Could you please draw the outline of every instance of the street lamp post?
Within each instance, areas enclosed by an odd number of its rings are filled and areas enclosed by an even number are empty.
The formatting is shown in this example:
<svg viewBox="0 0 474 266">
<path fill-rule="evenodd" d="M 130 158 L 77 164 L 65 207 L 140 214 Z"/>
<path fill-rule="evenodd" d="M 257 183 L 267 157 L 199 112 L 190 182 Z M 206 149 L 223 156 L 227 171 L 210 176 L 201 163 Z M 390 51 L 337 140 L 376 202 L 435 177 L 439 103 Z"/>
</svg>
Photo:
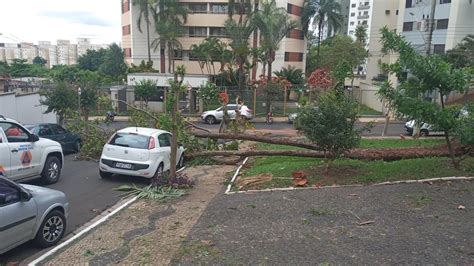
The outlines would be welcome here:
<svg viewBox="0 0 474 266">
<path fill-rule="evenodd" d="M 79 86 L 78 91 L 78 111 L 79 119 L 81 119 L 81 98 L 80 100 L 81 94 L 81 89 Z"/>
</svg>

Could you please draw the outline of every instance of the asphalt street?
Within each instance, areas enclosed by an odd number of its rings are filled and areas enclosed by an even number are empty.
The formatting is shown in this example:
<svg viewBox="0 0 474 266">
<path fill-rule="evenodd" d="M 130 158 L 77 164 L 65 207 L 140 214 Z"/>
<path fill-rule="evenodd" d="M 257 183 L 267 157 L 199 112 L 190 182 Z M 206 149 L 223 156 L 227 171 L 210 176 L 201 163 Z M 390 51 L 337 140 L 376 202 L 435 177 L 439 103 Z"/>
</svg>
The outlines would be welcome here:
<svg viewBox="0 0 474 266">
<path fill-rule="evenodd" d="M 113 189 L 125 184 L 129 184 L 133 182 L 145 183 L 146 180 L 122 176 L 114 176 L 110 179 L 100 179 L 98 172 L 98 163 L 89 161 L 81 161 L 75 160 L 75 154 L 65 155 L 65 163 L 60 179 L 58 183 L 46 186 L 47 187 L 64 192 L 68 198 L 70 205 L 69 216 L 67 222 L 66 234 L 69 234 L 120 200 L 121 193 Z M 0 265 L 9 263 L 20 262 L 28 257 L 42 250 L 37 248 L 31 243 L 26 243 L 0 256 Z M 27 183 L 44 186 L 37 179 Z"/>
</svg>

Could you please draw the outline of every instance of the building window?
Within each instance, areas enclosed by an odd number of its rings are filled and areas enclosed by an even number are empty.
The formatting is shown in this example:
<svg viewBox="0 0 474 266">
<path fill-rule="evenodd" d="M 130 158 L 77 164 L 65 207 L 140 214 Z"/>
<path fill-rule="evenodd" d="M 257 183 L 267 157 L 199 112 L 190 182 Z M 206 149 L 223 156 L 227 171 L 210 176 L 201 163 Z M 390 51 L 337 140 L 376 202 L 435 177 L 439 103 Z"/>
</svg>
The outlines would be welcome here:
<svg viewBox="0 0 474 266">
<path fill-rule="evenodd" d="M 200 57 L 192 52 L 193 51 L 186 51 L 188 54 L 189 61 L 199 61 L 200 59 Z M 186 55 L 185 56 L 186 58 Z"/>
<path fill-rule="evenodd" d="M 356 4 L 352 4 L 351 7 L 354 8 L 356 7 Z"/>
<path fill-rule="evenodd" d="M 127 26 L 122 26 L 122 34 L 123 36 L 130 35 L 130 25 L 125 25 Z"/>
<path fill-rule="evenodd" d="M 369 6 L 369 2 L 365 2 L 364 4 L 365 6 Z"/>
<path fill-rule="evenodd" d="M 405 7 L 406 8 L 411 8 L 413 5 L 413 1 L 411 0 L 406 0 Z"/>
<path fill-rule="evenodd" d="M 390 15 L 390 10 L 385 10 L 385 14 L 388 15 Z"/>
<path fill-rule="evenodd" d="M 131 48 L 126 48 L 122 49 L 124 50 L 124 57 L 127 58 L 131 58 Z"/>
<path fill-rule="evenodd" d="M 207 5 L 205 2 L 204 4 L 200 3 L 189 3 L 188 6 L 191 12 L 194 13 L 207 13 Z"/>
<path fill-rule="evenodd" d="M 291 38 L 296 39 L 304 40 L 304 35 L 302 31 L 297 29 L 294 29 L 289 32 L 288 33 L 286 36 L 287 38 Z"/>
<path fill-rule="evenodd" d="M 413 31 L 413 24 L 415 23 L 411 22 L 404 22 L 403 27 L 403 31 L 405 32 L 409 31 Z"/>
<path fill-rule="evenodd" d="M 353 13 L 350 14 L 351 17 L 354 17 L 355 15 L 354 11 Z"/>
<path fill-rule="evenodd" d="M 440 4 L 446 4 L 451 3 L 451 0 L 440 0 Z"/>
<path fill-rule="evenodd" d="M 122 13 L 125 13 L 129 11 L 130 9 L 130 0 L 126 0 L 122 2 Z"/>
<path fill-rule="evenodd" d="M 224 13 L 224 14 L 228 12 L 228 5 L 226 4 L 211 4 L 211 13 Z"/>
<path fill-rule="evenodd" d="M 449 19 L 439 19 L 441 20 L 437 20 L 436 29 L 447 29 L 448 27 Z"/>
<path fill-rule="evenodd" d="M 445 50 L 445 44 L 435 44 L 433 47 L 433 52 L 436 54 L 444 54 Z"/>
<path fill-rule="evenodd" d="M 370 13 L 368 11 L 363 11 L 365 12 L 362 14 L 367 15 Z"/>
<path fill-rule="evenodd" d="M 362 25 L 367 25 L 368 23 L 367 19 L 366 21 L 365 19 L 363 22 L 362 20 Z"/>
<path fill-rule="evenodd" d="M 287 12 L 290 14 L 296 15 L 297 16 L 301 16 L 302 8 L 296 5 L 291 4 L 287 4 Z"/>
<path fill-rule="evenodd" d="M 224 27 L 210 27 L 210 36 L 215 37 L 223 37 L 227 36 L 226 32 Z"/>
<path fill-rule="evenodd" d="M 302 62 L 303 60 L 303 53 L 289 52 L 285 52 L 285 62 Z"/>
<path fill-rule="evenodd" d="M 173 53 L 173 59 L 176 60 L 182 60 L 183 58 L 183 50 L 174 50 Z"/>
<path fill-rule="evenodd" d="M 396 10 L 396 15 L 398 15 L 399 14 L 399 10 Z"/>
<path fill-rule="evenodd" d="M 189 27 L 188 29 L 189 37 L 207 37 L 207 28 L 205 27 Z"/>
<path fill-rule="evenodd" d="M 354 34 L 354 32 L 355 31 L 351 30 L 349 32 L 350 35 Z"/>
<path fill-rule="evenodd" d="M 355 24 L 354 21 L 351 21 L 350 24 L 352 26 Z"/>
</svg>

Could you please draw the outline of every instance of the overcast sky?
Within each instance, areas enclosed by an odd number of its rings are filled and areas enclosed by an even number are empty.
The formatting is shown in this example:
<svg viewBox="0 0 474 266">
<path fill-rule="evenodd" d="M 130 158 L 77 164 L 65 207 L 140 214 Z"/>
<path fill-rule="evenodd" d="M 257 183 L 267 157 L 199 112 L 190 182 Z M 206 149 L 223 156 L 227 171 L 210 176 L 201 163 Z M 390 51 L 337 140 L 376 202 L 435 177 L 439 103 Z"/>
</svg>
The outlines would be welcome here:
<svg viewBox="0 0 474 266">
<path fill-rule="evenodd" d="M 34 42 L 35 44 L 39 41 L 51 41 L 54 45 L 57 39 L 68 39 L 75 43 L 77 37 L 86 37 L 91 38 L 92 43 L 109 43 L 114 42 L 119 43 L 121 40 L 121 11 L 120 0 L 0 0 L 1 5 L 0 24 L 0 42 L 15 42 L 11 39 L 17 39 L 21 41 Z"/>
</svg>

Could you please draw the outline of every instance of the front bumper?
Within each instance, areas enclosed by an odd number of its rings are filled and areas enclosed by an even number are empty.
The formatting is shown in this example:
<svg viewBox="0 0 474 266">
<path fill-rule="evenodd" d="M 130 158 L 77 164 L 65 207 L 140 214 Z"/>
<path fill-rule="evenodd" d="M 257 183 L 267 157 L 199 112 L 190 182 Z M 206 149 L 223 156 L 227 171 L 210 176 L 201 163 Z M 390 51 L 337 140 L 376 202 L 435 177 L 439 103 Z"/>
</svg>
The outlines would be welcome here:
<svg viewBox="0 0 474 266">
<path fill-rule="evenodd" d="M 412 135 L 413 133 L 413 128 L 405 125 L 406 126 L 404 126 L 406 131 L 407 131 L 408 134 Z"/>
</svg>

